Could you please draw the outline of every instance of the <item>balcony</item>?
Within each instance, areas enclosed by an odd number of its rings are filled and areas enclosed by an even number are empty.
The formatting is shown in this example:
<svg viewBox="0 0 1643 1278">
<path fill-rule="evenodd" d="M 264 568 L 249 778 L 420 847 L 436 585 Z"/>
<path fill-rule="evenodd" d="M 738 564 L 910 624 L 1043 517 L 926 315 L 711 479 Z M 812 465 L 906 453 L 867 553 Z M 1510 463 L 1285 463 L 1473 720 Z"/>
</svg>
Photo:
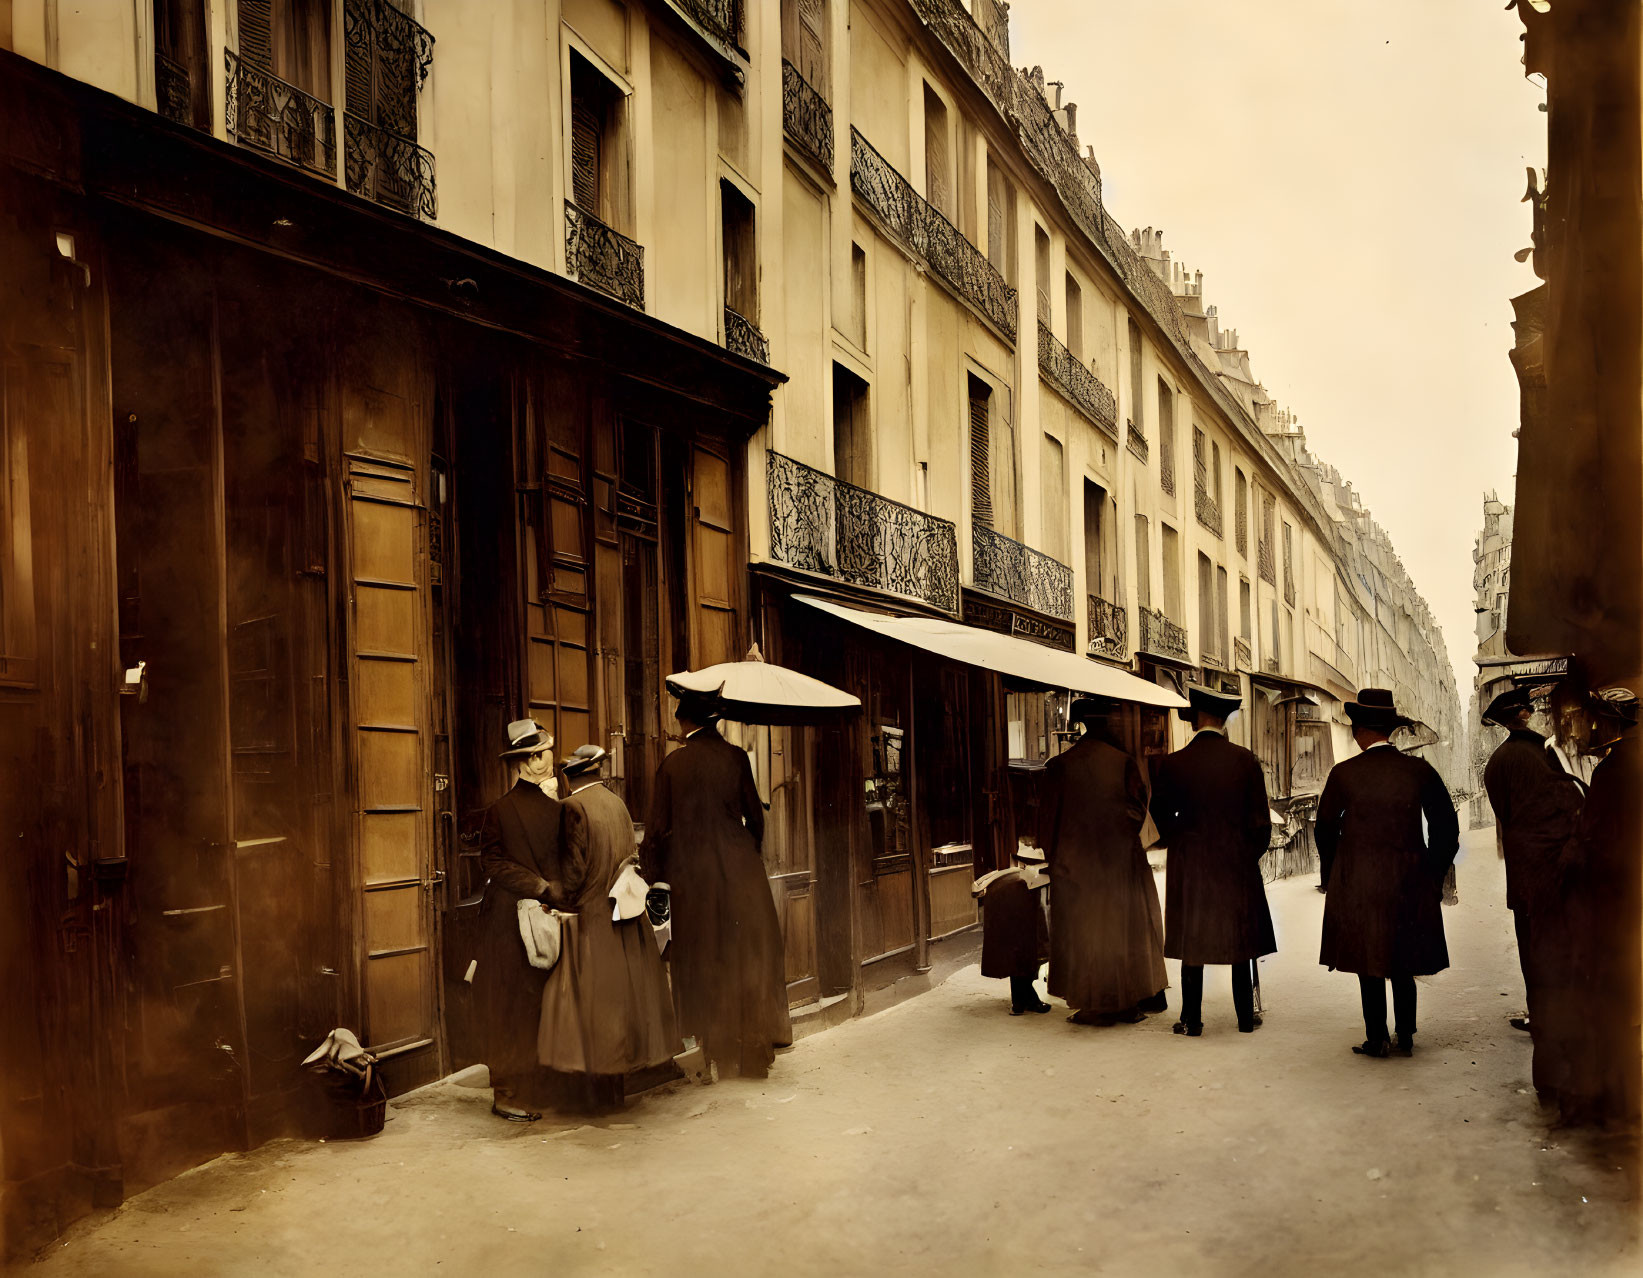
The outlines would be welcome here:
<svg viewBox="0 0 1643 1278">
<path fill-rule="evenodd" d="M 834 125 L 831 107 L 819 91 L 808 83 L 791 63 L 783 60 L 783 93 L 784 125 L 787 136 L 799 149 L 831 177 L 834 163 Z"/>
<path fill-rule="evenodd" d="M 1000 49 L 998 35 L 1004 24 L 996 22 L 988 24 L 995 29 L 989 33 L 955 0 L 911 0 L 911 6 L 919 19 L 933 31 L 1007 119 L 1016 97 L 1016 76 L 1010 65 L 1007 48 Z"/>
<path fill-rule="evenodd" d="M 1055 559 L 978 523 L 972 529 L 972 583 L 975 588 L 1062 621 L 1072 623 L 1072 570 Z"/>
<path fill-rule="evenodd" d="M 731 352 L 745 358 L 769 366 L 769 342 L 755 324 L 727 306 L 724 310 L 725 347 Z"/>
<path fill-rule="evenodd" d="M 1083 414 L 1117 441 L 1116 402 L 1112 392 L 1059 341 L 1041 318 L 1038 323 L 1038 361 L 1040 373 Z"/>
<path fill-rule="evenodd" d="M 1127 614 L 1123 605 L 1092 594 L 1087 597 L 1088 605 L 1088 639 L 1086 651 L 1088 655 L 1118 661 L 1128 660 Z"/>
<path fill-rule="evenodd" d="M 1187 633 L 1184 628 L 1171 620 L 1162 613 L 1143 606 L 1139 611 L 1140 632 L 1138 650 L 1145 653 L 1190 663 Z"/>
<path fill-rule="evenodd" d="M 190 126 L 194 124 L 193 83 L 190 71 L 183 63 L 158 51 L 155 56 L 155 78 L 157 110 L 161 116 L 176 123 Z"/>
<path fill-rule="evenodd" d="M 643 247 L 610 227 L 572 202 L 566 201 L 566 253 L 567 273 L 576 280 L 638 310 L 644 310 Z"/>
<path fill-rule="evenodd" d="M 225 50 L 227 77 L 226 83 L 225 126 L 228 134 L 242 144 L 263 151 L 297 167 L 334 179 L 336 172 L 336 149 L 333 107 L 239 58 L 233 51 Z"/>
<path fill-rule="evenodd" d="M 744 23 L 742 0 L 672 0 L 673 5 L 711 36 L 729 49 L 742 49 Z"/>
<path fill-rule="evenodd" d="M 411 139 L 367 121 L 351 112 L 344 112 L 345 168 L 347 190 L 408 215 L 431 221 L 438 217 L 433 154 Z"/>
<path fill-rule="evenodd" d="M 1219 503 L 1203 488 L 1198 486 L 1195 490 L 1195 514 L 1199 524 L 1219 539 L 1223 536 L 1222 518 Z"/>
<path fill-rule="evenodd" d="M 1250 642 L 1244 638 L 1234 636 L 1233 641 L 1233 646 L 1236 669 L 1244 671 L 1252 671 L 1254 667 L 1252 650 Z"/>
<path fill-rule="evenodd" d="M 959 605 L 956 529 L 953 524 L 843 481 L 770 450 L 767 461 L 771 557 L 791 567 L 822 574 L 850 584 L 924 602 L 956 616 Z"/>
<path fill-rule="evenodd" d="M 1147 439 L 1143 432 L 1138 428 L 1132 420 L 1126 419 L 1126 443 L 1129 451 L 1145 465 L 1149 456 L 1149 447 Z"/>
<path fill-rule="evenodd" d="M 887 233 L 927 264 L 955 293 L 1013 343 L 1017 336 L 1018 295 L 987 259 L 939 211 L 925 201 L 897 171 L 852 127 L 851 183 L 853 191 L 872 210 Z"/>
</svg>

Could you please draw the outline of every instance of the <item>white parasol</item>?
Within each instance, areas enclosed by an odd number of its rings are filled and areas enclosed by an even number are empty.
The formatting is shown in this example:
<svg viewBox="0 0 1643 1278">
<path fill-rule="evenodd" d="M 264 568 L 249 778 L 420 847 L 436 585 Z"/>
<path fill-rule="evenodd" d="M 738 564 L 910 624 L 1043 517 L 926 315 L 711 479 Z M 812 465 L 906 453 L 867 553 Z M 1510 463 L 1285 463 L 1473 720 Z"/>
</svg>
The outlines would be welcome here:
<svg viewBox="0 0 1643 1278">
<path fill-rule="evenodd" d="M 686 692 L 718 696 L 726 718 L 749 724 L 782 725 L 828 722 L 861 709 L 860 699 L 811 676 L 765 661 L 755 643 L 744 661 L 724 663 L 668 676 L 666 686 L 675 696 Z"/>
</svg>

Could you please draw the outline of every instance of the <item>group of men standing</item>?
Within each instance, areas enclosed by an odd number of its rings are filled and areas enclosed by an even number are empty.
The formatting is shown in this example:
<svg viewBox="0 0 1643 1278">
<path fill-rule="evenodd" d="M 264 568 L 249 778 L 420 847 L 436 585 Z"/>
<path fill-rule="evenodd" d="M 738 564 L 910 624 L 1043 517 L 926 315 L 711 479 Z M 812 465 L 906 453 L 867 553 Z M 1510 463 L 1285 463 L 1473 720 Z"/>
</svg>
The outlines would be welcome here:
<svg viewBox="0 0 1643 1278">
<path fill-rule="evenodd" d="M 1263 1024 L 1256 1007 L 1257 961 L 1277 949 L 1260 863 L 1270 844 L 1271 818 L 1263 772 L 1255 754 L 1227 739 L 1226 720 L 1242 706 L 1239 697 L 1194 687 L 1181 714 L 1196 730 L 1187 745 L 1162 760 L 1150 792 L 1137 762 L 1119 741 L 1113 722 L 1120 703 L 1090 696 L 1074 702 L 1072 719 L 1084 729 L 1079 740 L 1047 765 L 1038 841 L 1050 873 L 1049 993 L 1067 1001 L 1075 1024 L 1133 1023 L 1167 1008 L 1165 957 L 1181 962 L 1181 1009 L 1173 1032 L 1190 1038 L 1203 1035 L 1203 970 L 1206 965 L 1229 965 L 1238 1032 L 1253 1033 Z M 1320 800 L 1316 830 L 1327 897 L 1320 962 L 1359 977 L 1366 1038 L 1353 1052 L 1383 1059 L 1394 1049 L 1387 1022 L 1386 983 L 1392 982 L 1397 1050 L 1412 1054 L 1416 1020 L 1414 977 L 1440 971 L 1448 964 L 1440 908 L 1444 876 L 1458 849 L 1458 821 L 1446 787 L 1430 763 L 1392 748 L 1389 736 L 1406 721 L 1385 689 L 1365 689 L 1345 707 L 1362 753 L 1333 768 Z M 1009 912 L 984 913 L 983 974 L 1012 977 L 1012 1011 L 1049 1011 L 1021 980 L 1033 948 L 1007 939 Z M 1141 836 L 1149 812 L 1168 857 L 1163 912 Z M 1016 893 L 1003 881 L 986 889 L 984 912 Z"/>
<path fill-rule="evenodd" d="M 515 769 L 516 784 L 489 809 L 481 836 L 481 865 L 487 879 L 471 976 L 479 1052 L 491 1070 L 496 1115 L 517 1123 L 539 1119 L 541 1107 L 577 1110 L 619 1107 L 629 1076 L 671 1063 L 689 1036 L 699 1043 L 705 1067 L 727 1074 L 762 1076 L 790 1036 L 780 931 L 761 858 L 763 811 L 746 755 L 717 733 L 715 699 L 694 695 L 680 699 L 675 713 L 684 741 L 659 768 L 642 846 L 637 844 L 631 815 L 621 798 L 599 780 L 606 750 L 582 745 L 556 769 L 553 737 L 533 719 L 514 722 L 502 758 Z M 619 909 L 620 883 L 630 869 L 670 896 L 671 939 L 664 956 L 648 911 Z M 549 966 L 525 939 L 544 921 L 550 915 L 559 934 L 558 956 Z"/>
</svg>

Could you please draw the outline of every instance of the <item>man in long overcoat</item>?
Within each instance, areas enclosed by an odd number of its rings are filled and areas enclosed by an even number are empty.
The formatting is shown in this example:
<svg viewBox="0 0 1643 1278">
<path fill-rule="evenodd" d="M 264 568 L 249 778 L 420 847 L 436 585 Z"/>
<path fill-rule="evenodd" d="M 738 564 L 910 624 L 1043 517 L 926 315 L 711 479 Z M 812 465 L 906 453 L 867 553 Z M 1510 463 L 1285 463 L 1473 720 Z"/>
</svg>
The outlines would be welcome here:
<svg viewBox="0 0 1643 1278">
<path fill-rule="evenodd" d="M 1147 788 L 1137 762 L 1119 743 L 1109 721 L 1117 703 L 1094 697 L 1076 700 L 1071 717 L 1086 729 L 1078 742 L 1046 765 L 1039 837 L 1050 872 L 1050 947 L 1049 992 L 1075 1009 L 1069 1020 L 1079 1024 L 1136 1023 L 1149 1011 L 1164 1011 L 1167 981 L 1163 959 L 1163 929 L 1156 887 L 1139 835 L 1147 810 Z"/>
<path fill-rule="evenodd" d="M 1197 687 L 1189 689 L 1190 707 L 1179 712 L 1197 728 L 1190 743 L 1162 760 L 1151 801 L 1151 813 L 1167 851 L 1164 954 L 1182 961 L 1182 1013 L 1174 1032 L 1196 1037 L 1202 1033 L 1203 965 L 1230 964 L 1234 1005 L 1240 1032 L 1253 1032 L 1262 1022 L 1253 1009 L 1253 962 L 1277 949 L 1260 864 L 1271 839 L 1271 817 L 1262 769 L 1254 753 L 1226 739 L 1225 720 L 1242 705 L 1240 698 Z"/>
<path fill-rule="evenodd" d="M 714 697 L 687 694 L 674 713 L 685 734 L 684 745 L 667 756 L 658 771 L 641 854 L 644 877 L 671 888 L 672 939 L 668 949 L 680 1033 L 697 1038 L 706 1061 L 717 1065 L 721 1074 L 766 1077 L 776 1049 L 791 1043 L 782 936 L 762 855 L 764 814 L 747 755 L 721 738 L 712 721 L 718 716 Z"/>
<path fill-rule="evenodd" d="M 1499 829 L 1507 879 L 1507 904 L 1513 913 L 1529 1016 L 1512 1020 L 1513 1026 L 1532 1031 L 1539 997 L 1540 974 L 1552 963 L 1565 931 L 1560 925 L 1561 895 L 1557 871 L 1558 861 L 1578 819 L 1582 800 L 1579 784 L 1550 756 L 1544 737 L 1528 728 L 1533 706 L 1526 691 L 1514 688 L 1493 699 L 1482 720 L 1508 729 L 1508 736 L 1491 755 L 1484 772 L 1484 786 Z M 1549 1059 L 1537 1035 L 1535 1081 L 1538 1090 L 1546 1091 L 1550 1084 Z"/>
<path fill-rule="evenodd" d="M 548 902 L 559 895 L 561 804 L 545 790 L 554 780 L 553 737 L 537 723 L 529 719 L 509 723 L 509 746 L 500 756 L 514 765 L 517 783 L 488 810 L 480 837 L 481 867 L 487 877 L 480 911 L 473 980 L 480 1047 L 490 1071 L 494 1091 L 493 1112 L 511 1121 L 528 1122 L 541 1116 L 528 1105 L 531 1093 L 541 1093 L 542 1073 L 537 1057 L 537 1035 L 545 973 L 530 966 L 519 929 L 516 903 L 522 899 Z"/>
<path fill-rule="evenodd" d="M 1320 963 L 1359 976 L 1366 1040 L 1352 1051 L 1381 1059 L 1390 1054 L 1385 983 L 1391 981 L 1399 1051 L 1411 1055 L 1417 1019 L 1415 976 L 1433 974 L 1449 966 L 1441 910 L 1442 880 L 1458 849 L 1459 831 L 1455 808 L 1440 774 L 1425 760 L 1398 752 L 1388 738 L 1406 719 L 1398 713 L 1390 690 L 1370 688 L 1345 705 L 1361 753 L 1334 766 L 1321 794 L 1314 824 L 1326 895 Z"/>
<path fill-rule="evenodd" d="M 597 746 L 583 746 L 566 759 L 562 773 L 567 794 L 562 803 L 562 876 L 552 887 L 552 907 L 565 913 L 559 959 L 548 975 L 541 999 L 538 1057 L 542 1066 L 567 1079 L 563 1094 L 588 1107 L 621 1107 L 627 1074 L 668 1063 L 679 1049 L 667 979 L 653 929 L 644 911 L 629 919 L 614 919 L 610 893 L 623 868 L 638 861 L 633 823 L 625 803 L 600 782 L 599 770 L 607 752 Z"/>
</svg>

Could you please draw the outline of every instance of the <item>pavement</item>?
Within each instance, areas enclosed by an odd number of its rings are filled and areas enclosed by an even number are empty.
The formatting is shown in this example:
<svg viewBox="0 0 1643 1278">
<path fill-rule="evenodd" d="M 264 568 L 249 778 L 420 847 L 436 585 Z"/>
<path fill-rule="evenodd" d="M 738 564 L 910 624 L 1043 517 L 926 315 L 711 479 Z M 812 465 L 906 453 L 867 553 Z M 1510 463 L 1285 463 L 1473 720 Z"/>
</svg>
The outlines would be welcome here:
<svg viewBox="0 0 1643 1278">
<path fill-rule="evenodd" d="M 1063 1014 L 1010 1017 L 1006 985 L 967 967 L 928 994 L 806 1039 L 780 1057 L 770 1080 L 672 1085 L 637 1098 L 613 1118 L 515 1126 L 489 1116 L 489 1090 L 450 1079 L 395 1101 L 383 1134 L 361 1142 L 279 1142 L 219 1159 L 78 1225 L 25 1271 L 30 1278 L 335 1275 L 977 1275 L 1636 1275 L 1637 1199 L 1627 1153 L 1588 1136 L 1548 1130 L 1529 1085 L 1530 1039 L 1506 1024 L 1523 999 L 1492 829 L 1466 835 L 1458 905 L 1444 910 L 1453 966 L 1420 984 L 1420 1031 L 1413 1059 L 1366 1060 L 1348 1050 L 1362 1038 L 1354 978 L 1316 965 L 1322 899 L 1310 877 L 1270 885 L 1280 951 L 1261 965 L 1266 1025 L 1254 1035 L 1236 1034 L 1227 969 L 1209 969 L 1202 1039 L 1171 1035 L 1175 1010 L 1134 1026 L 1072 1027 Z"/>
</svg>

